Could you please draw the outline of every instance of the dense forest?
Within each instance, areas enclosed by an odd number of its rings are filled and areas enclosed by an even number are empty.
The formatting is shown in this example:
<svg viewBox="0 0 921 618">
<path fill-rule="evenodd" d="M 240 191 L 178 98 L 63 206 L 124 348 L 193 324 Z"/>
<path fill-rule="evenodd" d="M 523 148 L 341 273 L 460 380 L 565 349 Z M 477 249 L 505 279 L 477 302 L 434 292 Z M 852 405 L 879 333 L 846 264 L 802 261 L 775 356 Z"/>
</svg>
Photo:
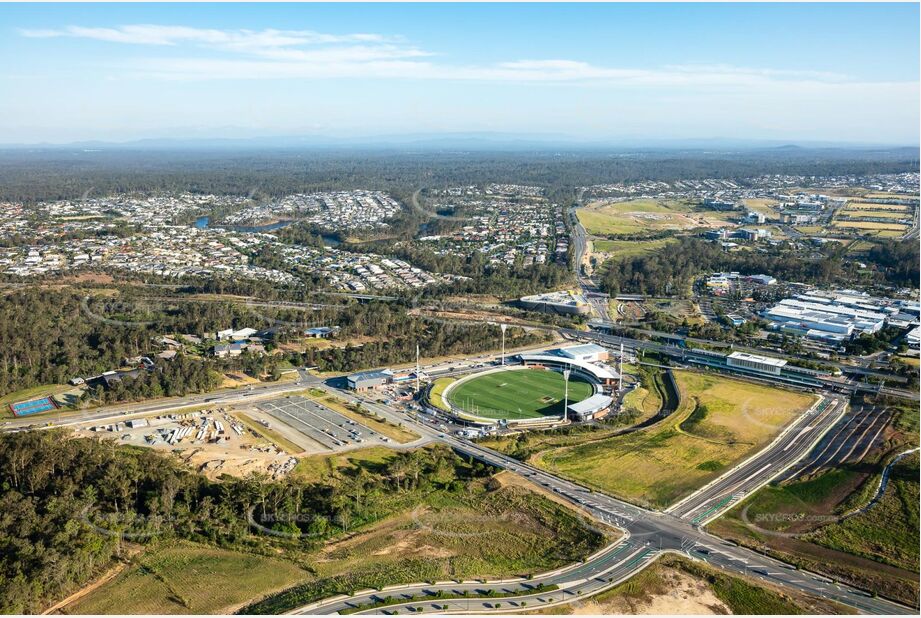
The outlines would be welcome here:
<svg viewBox="0 0 921 618">
<path fill-rule="evenodd" d="M 772 174 L 828 175 L 894 173 L 918 170 L 917 149 L 869 150 L 820 149 L 702 150 L 544 150 L 505 152 L 412 149 L 344 150 L 298 148 L 278 149 L 138 149 L 111 147 L 103 149 L 13 149 L 0 151 L 0 199 L 25 202 L 77 198 L 89 191 L 91 196 L 130 191 L 187 191 L 204 193 L 276 196 L 295 192 L 362 188 L 394 191 L 402 202 L 417 188 L 495 182 L 535 184 L 552 187 L 569 187 L 640 180 L 670 180 L 686 178 L 741 178 Z"/>
<path fill-rule="evenodd" d="M 677 294 L 686 289 L 691 279 L 704 273 L 718 271 L 735 271 L 745 274 L 767 273 L 782 280 L 809 283 L 817 285 L 852 284 L 859 276 L 857 262 L 845 260 L 846 250 L 837 243 L 830 243 L 810 254 L 788 251 L 770 253 L 750 251 L 725 252 L 718 244 L 688 237 L 650 254 L 612 261 L 602 277 L 602 285 L 611 295 L 626 292 L 656 295 Z M 919 250 L 916 239 L 889 243 L 887 249 L 871 251 L 867 261 L 878 268 L 878 281 L 898 286 L 917 287 Z"/>
<path fill-rule="evenodd" d="M 180 296 L 154 300 L 133 297 L 137 290 L 125 288 L 119 297 L 85 299 L 74 290 L 27 288 L 0 296 L 0 395 L 44 384 L 62 384 L 74 377 L 94 376 L 121 366 L 125 358 L 154 353 L 163 348 L 156 340 L 165 335 L 187 333 L 197 335 L 232 327 L 276 330 L 277 340 L 266 347 L 271 353 L 277 344 L 299 336 L 298 328 L 313 326 L 341 326 L 341 339 L 365 339 L 365 343 L 321 350 L 312 349 L 307 355 L 279 351 L 266 357 L 247 353 L 232 359 L 215 359 L 201 349 L 194 355 L 180 354 L 170 360 L 156 360 L 156 369 L 121 381 L 109 389 L 89 389 L 86 396 L 105 403 L 208 391 L 220 383 L 220 373 L 239 371 L 257 378 L 278 379 L 280 362 L 314 365 L 329 371 L 348 371 L 414 360 L 417 343 L 424 357 L 477 353 L 495 348 L 500 335 L 498 325 L 457 323 L 408 315 L 406 302 L 360 304 L 353 301 L 318 305 L 315 311 L 273 310 L 226 302 L 195 302 Z M 538 344 L 543 338 L 514 327 L 507 332 L 508 347 Z"/>
<path fill-rule="evenodd" d="M 225 477 L 216 483 L 190 471 L 170 457 L 150 450 L 125 447 L 92 439 L 67 439 L 64 432 L 53 430 L 0 436 L 0 613 L 36 613 L 95 577 L 125 551 L 125 543 L 143 544 L 155 539 L 183 538 L 248 551 L 275 555 L 281 551 L 295 559 L 332 537 L 414 506 L 425 491 L 467 492 L 465 481 L 483 476 L 488 472 L 481 464 L 468 465 L 444 447 L 401 452 L 374 469 L 356 468 L 317 483 L 288 478 L 274 482 L 258 475 L 240 479 Z M 260 526 L 283 534 L 260 534 Z"/>
</svg>

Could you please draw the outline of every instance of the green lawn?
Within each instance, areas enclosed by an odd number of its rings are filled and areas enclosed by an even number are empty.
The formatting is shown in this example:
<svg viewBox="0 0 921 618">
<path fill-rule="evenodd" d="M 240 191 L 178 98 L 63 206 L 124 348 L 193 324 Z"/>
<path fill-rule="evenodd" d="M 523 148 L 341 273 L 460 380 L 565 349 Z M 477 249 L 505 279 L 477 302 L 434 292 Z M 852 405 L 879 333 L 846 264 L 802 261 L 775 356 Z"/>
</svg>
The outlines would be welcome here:
<svg viewBox="0 0 921 618">
<path fill-rule="evenodd" d="M 472 379 L 455 387 L 448 395 L 451 404 L 478 416 L 490 418 L 524 419 L 563 414 L 564 378 L 559 372 L 542 369 L 517 369 L 486 374 Z M 572 375 L 569 381 L 569 404 L 591 397 L 593 389 L 589 383 Z"/>
</svg>

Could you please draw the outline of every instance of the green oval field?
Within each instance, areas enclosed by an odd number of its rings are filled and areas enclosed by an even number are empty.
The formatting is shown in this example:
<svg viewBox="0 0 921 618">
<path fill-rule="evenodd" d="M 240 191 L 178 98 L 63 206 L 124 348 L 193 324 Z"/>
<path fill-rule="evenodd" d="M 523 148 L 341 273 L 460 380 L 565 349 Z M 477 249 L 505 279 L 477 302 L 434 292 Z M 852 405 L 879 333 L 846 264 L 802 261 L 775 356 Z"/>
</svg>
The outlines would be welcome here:
<svg viewBox="0 0 921 618">
<path fill-rule="evenodd" d="M 542 369 L 520 369 L 485 374 L 471 379 L 457 386 L 449 392 L 448 399 L 451 405 L 465 411 L 485 418 L 514 420 L 536 418 L 552 415 L 559 416 L 563 415 L 564 379 L 560 372 Z M 586 381 L 573 375 L 569 379 L 569 404 L 576 403 L 592 395 L 594 387 Z"/>
</svg>

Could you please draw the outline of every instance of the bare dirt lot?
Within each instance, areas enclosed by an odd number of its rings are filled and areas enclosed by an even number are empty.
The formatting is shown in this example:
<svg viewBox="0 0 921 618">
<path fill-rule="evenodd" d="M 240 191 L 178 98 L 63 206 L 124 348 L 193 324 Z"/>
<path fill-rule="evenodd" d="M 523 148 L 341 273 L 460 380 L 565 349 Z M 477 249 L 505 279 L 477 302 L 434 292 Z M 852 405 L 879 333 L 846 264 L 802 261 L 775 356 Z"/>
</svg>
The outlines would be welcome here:
<svg viewBox="0 0 921 618">
<path fill-rule="evenodd" d="M 192 468 L 212 478 L 225 474 L 244 476 L 254 472 L 263 472 L 275 477 L 281 476 L 292 470 L 297 461 L 278 446 L 238 420 L 229 408 L 204 408 L 181 413 L 135 418 L 122 422 L 80 425 L 75 431 L 75 436 L 114 440 L 120 444 L 146 447 L 172 453 Z"/>
</svg>

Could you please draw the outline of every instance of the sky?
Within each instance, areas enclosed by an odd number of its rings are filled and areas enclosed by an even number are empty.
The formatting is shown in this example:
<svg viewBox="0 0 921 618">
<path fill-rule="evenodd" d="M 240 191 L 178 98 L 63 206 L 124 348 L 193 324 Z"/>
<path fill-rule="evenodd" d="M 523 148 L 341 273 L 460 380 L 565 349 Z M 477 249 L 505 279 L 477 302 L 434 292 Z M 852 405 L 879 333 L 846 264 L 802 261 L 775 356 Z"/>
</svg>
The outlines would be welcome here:
<svg viewBox="0 0 921 618">
<path fill-rule="evenodd" d="M 86 140 L 123 141 L 147 138 L 231 138 L 314 135 L 355 137 L 478 132 L 573 138 L 586 141 L 716 139 L 810 141 L 917 145 L 919 132 L 919 4 L 799 4 L 208 4 L 0 4 L 0 143 L 63 143 Z"/>
</svg>

